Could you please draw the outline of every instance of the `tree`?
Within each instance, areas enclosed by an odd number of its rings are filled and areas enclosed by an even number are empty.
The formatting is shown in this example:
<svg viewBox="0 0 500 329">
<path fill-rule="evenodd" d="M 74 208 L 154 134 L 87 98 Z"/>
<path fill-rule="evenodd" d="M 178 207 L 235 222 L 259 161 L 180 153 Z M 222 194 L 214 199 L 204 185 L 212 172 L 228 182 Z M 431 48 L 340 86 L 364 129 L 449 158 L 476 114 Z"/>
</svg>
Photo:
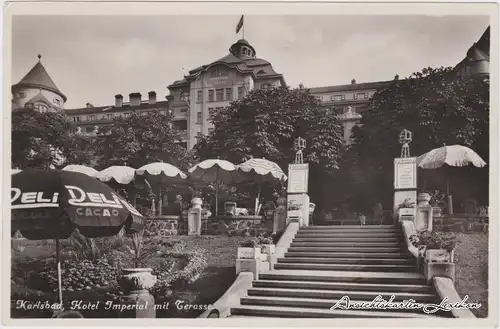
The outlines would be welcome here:
<svg viewBox="0 0 500 329">
<path fill-rule="evenodd" d="M 12 112 L 12 167 L 16 168 L 36 167 L 40 168 L 59 167 L 64 160 L 62 156 L 66 141 L 69 137 L 70 123 L 64 113 L 58 112 L 41 113 L 32 109 L 24 108 Z"/>
<path fill-rule="evenodd" d="M 96 153 L 100 155 L 98 161 L 100 170 L 113 165 L 126 165 L 134 168 L 138 168 L 149 163 L 162 161 L 173 165 L 182 170 L 186 170 L 191 166 L 193 161 L 192 152 L 188 152 L 180 145 L 181 139 L 181 132 L 171 127 L 172 119 L 171 114 L 164 114 L 157 112 L 152 112 L 145 116 L 135 113 L 125 118 L 116 118 L 110 126 L 99 131 L 96 142 Z"/>
<path fill-rule="evenodd" d="M 267 89 L 254 89 L 243 99 L 232 102 L 229 106 L 213 114 L 212 121 L 214 125 L 214 130 L 211 135 L 198 138 L 195 149 L 201 160 L 219 157 L 235 163 L 240 163 L 251 157 L 268 159 L 275 162 L 286 172 L 289 163 L 293 163 L 295 157 L 294 142 L 297 137 L 303 137 L 307 142 L 307 146 L 304 152 L 304 162 L 310 163 L 310 195 L 314 202 L 320 202 L 322 184 L 326 182 L 325 175 L 330 175 L 338 166 L 343 146 L 342 129 L 336 115 L 322 107 L 321 101 L 315 98 L 308 90 L 300 89 L 291 89 L 287 87 L 279 87 Z"/>
<path fill-rule="evenodd" d="M 398 135 L 404 128 L 413 132 L 413 140 L 410 145 L 412 156 L 418 156 L 432 149 L 446 145 L 460 144 L 473 148 L 487 161 L 489 154 L 489 78 L 484 76 L 460 77 L 450 68 L 427 68 L 403 80 L 395 80 L 387 87 L 374 94 L 370 102 L 369 109 L 363 113 L 362 126 L 353 131 L 355 143 L 352 150 L 357 158 L 355 167 L 350 164 L 344 168 L 343 172 L 351 172 L 350 179 L 354 179 L 354 170 L 363 177 L 363 183 L 356 192 L 366 192 L 372 187 L 370 202 L 385 200 L 386 207 L 391 207 L 393 188 L 393 159 L 400 156 L 401 146 L 398 141 Z M 434 175 L 435 172 L 426 171 L 423 175 Z"/>
</svg>

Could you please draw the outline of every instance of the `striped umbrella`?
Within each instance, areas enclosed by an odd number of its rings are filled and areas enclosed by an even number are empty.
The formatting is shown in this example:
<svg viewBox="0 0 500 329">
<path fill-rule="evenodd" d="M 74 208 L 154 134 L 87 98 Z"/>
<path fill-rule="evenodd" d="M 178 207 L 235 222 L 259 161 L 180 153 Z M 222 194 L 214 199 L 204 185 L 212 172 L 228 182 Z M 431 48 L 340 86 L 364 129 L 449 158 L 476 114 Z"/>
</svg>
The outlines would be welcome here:
<svg viewBox="0 0 500 329">
<path fill-rule="evenodd" d="M 95 169 L 87 166 L 81 165 L 69 165 L 65 167 L 61 170 L 75 172 L 79 172 L 85 174 L 89 176 L 94 177 L 97 175 L 98 171 Z"/>
<path fill-rule="evenodd" d="M 238 182 L 241 178 L 239 174 L 235 165 L 230 162 L 225 160 L 215 159 L 209 159 L 202 162 L 189 169 L 189 173 L 190 177 L 196 180 L 200 180 L 206 182 L 215 182 L 216 188 L 216 216 L 218 213 L 218 195 L 219 183 L 229 184 L 234 182 Z"/>
<path fill-rule="evenodd" d="M 159 201 L 158 206 L 160 217 L 162 214 L 162 207 L 161 188 L 166 185 L 170 183 L 176 183 L 186 179 L 187 175 L 185 174 L 176 167 L 170 164 L 161 162 L 155 162 L 143 166 L 135 171 L 136 178 L 140 177 L 146 179 L 150 184 L 154 188 L 158 188 L 159 193 L 158 196 Z"/>
<path fill-rule="evenodd" d="M 416 161 L 418 166 L 425 169 L 434 169 L 439 168 L 446 164 L 447 165 L 455 167 L 463 167 L 472 164 L 473 166 L 481 168 L 486 166 L 486 162 L 474 151 L 467 147 L 459 145 L 453 145 L 451 146 L 445 146 L 434 149 L 418 157 Z"/>
<path fill-rule="evenodd" d="M 258 205 L 260 201 L 261 184 L 266 183 L 280 183 L 286 181 L 287 177 L 280 167 L 276 163 L 266 159 L 262 158 L 253 158 L 248 160 L 237 166 L 237 168 L 243 180 L 247 180 L 256 182 L 258 186 L 258 195 L 256 201 L 256 206 L 255 211 L 258 215 Z"/>
<path fill-rule="evenodd" d="M 111 166 L 97 173 L 95 177 L 101 181 L 111 186 L 117 188 L 115 187 L 121 188 L 129 186 L 133 183 L 135 175 L 135 169 L 127 166 Z"/>
<path fill-rule="evenodd" d="M 445 146 L 434 149 L 416 158 L 417 166 L 424 169 L 435 169 L 440 168 L 446 165 L 454 167 L 462 167 L 470 165 L 481 168 L 487 165 L 486 163 L 476 152 L 469 148 L 461 145 L 453 145 L 449 146 Z M 449 181 L 446 179 L 446 193 L 448 197 L 449 213 L 453 213 L 452 199 L 449 190 Z"/>
</svg>

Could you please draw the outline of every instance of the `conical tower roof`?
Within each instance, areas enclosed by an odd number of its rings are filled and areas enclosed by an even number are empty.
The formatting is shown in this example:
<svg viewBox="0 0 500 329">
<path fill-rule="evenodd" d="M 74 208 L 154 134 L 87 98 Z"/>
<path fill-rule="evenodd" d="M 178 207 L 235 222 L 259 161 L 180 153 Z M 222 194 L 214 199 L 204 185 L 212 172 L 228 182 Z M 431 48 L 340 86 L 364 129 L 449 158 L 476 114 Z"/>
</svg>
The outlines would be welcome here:
<svg viewBox="0 0 500 329">
<path fill-rule="evenodd" d="M 16 85 L 12 86 L 12 89 L 16 89 L 20 87 L 28 87 L 45 89 L 54 92 L 58 94 L 66 101 L 67 99 L 65 95 L 59 90 L 45 69 L 40 60 L 42 56 L 38 55 L 39 61 L 35 65 Z"/>
</svg>

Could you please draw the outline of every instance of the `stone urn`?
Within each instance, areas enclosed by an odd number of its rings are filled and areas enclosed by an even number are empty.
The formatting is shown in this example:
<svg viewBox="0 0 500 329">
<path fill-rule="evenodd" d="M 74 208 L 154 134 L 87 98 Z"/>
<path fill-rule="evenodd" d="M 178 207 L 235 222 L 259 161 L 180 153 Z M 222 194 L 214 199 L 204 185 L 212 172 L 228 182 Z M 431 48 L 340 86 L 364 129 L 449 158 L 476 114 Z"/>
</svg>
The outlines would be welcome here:
<svg viewBox="0 0 500 329">
<path fill-rule="evenodd" d="M 282 207 L 286 208 L 287 204 L 287 200 L 286 196 L 280 196 L 279 198 L 278 196 L 277 203 L 278 207 Z"/>
<path fill-rule="evenodd" d="M 203 200 L 200 198 L 196 197 L 191 200 L 192 208 L 193 209 L 200 209 L 202 208 Z"/>
<path fill-rule="evenodd" d="M 431 195 L 428 193 L 419 193 L 417 199 L 418 205 L 421 206 L 428 206 L 431 199 Z"/>
<path fill-rule="evenodd" d="M 136 291 L 147 291 L 155 285 L 157 280 L 156 276 L 152 275 L 152 268 L 131 268 L 129 269 L 123 269 L 121 277 L 118 279 L 118 283 L 125 293 Z"/>
<path fill-rule="evenodd" d="M 309 203 L 309 216 L 313 216 L 312 215 L 315 209 L 316 205 L 313 203 Z"/>
</svg>

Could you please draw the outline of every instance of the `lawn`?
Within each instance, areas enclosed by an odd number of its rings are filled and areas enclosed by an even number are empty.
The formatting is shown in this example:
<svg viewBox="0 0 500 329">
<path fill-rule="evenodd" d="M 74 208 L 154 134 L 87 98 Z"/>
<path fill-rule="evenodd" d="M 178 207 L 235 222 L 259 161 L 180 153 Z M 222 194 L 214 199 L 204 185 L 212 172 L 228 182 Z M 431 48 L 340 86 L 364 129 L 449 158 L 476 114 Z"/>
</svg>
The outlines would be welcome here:
<svg viewBox="0 0 500 329">
<path fill-rule="evenodd" d="M 471 311 L 478 317 L 488 317 L 488 235 L 481 232 L 470 233 L 456 233 L 457 237 L 457 244 L 455 253 L 456 271 L 456 277 L 455 286 L 461 298 L 468 294 L 470 302 L 478 302 L 482 304 L 481 308 Z"/>
<path fill-rule="evenodd" d="M 247 238 L 243 237 L 211 236 L 177 236 L 170 238 L 176 240 L 183 240 L 187 245 L 187 249 L 202 248 L 205 252 L 207 266 L 197 280 L 184 286 L 180 289 L 176 290 L 173 298 L 167 310 L 157 310 L 157 317 L 171 317 L 190 318 L 195 317 L 202 312 L 195 306 L 188 310 L 185 309 L 179 310 L 175 302 L 177 301 L 183 305 L 208 305 L 214 303 L 227 289 L 234 281 L 236 277 L 235 270 L 235 266 L 237 255 L 237 250 L 239 243 Z M 51 241 L 40 241 L 18 240 L 13 241 L 14 245 L 18 245 L 22 246 L 22 251 L 15 247 L 12 251 L 12 258 L 13 262 L 23 262 L 24 258 L 38 259 L 43 260 L 55 257 L 55 244 Z"/>
</svg>

